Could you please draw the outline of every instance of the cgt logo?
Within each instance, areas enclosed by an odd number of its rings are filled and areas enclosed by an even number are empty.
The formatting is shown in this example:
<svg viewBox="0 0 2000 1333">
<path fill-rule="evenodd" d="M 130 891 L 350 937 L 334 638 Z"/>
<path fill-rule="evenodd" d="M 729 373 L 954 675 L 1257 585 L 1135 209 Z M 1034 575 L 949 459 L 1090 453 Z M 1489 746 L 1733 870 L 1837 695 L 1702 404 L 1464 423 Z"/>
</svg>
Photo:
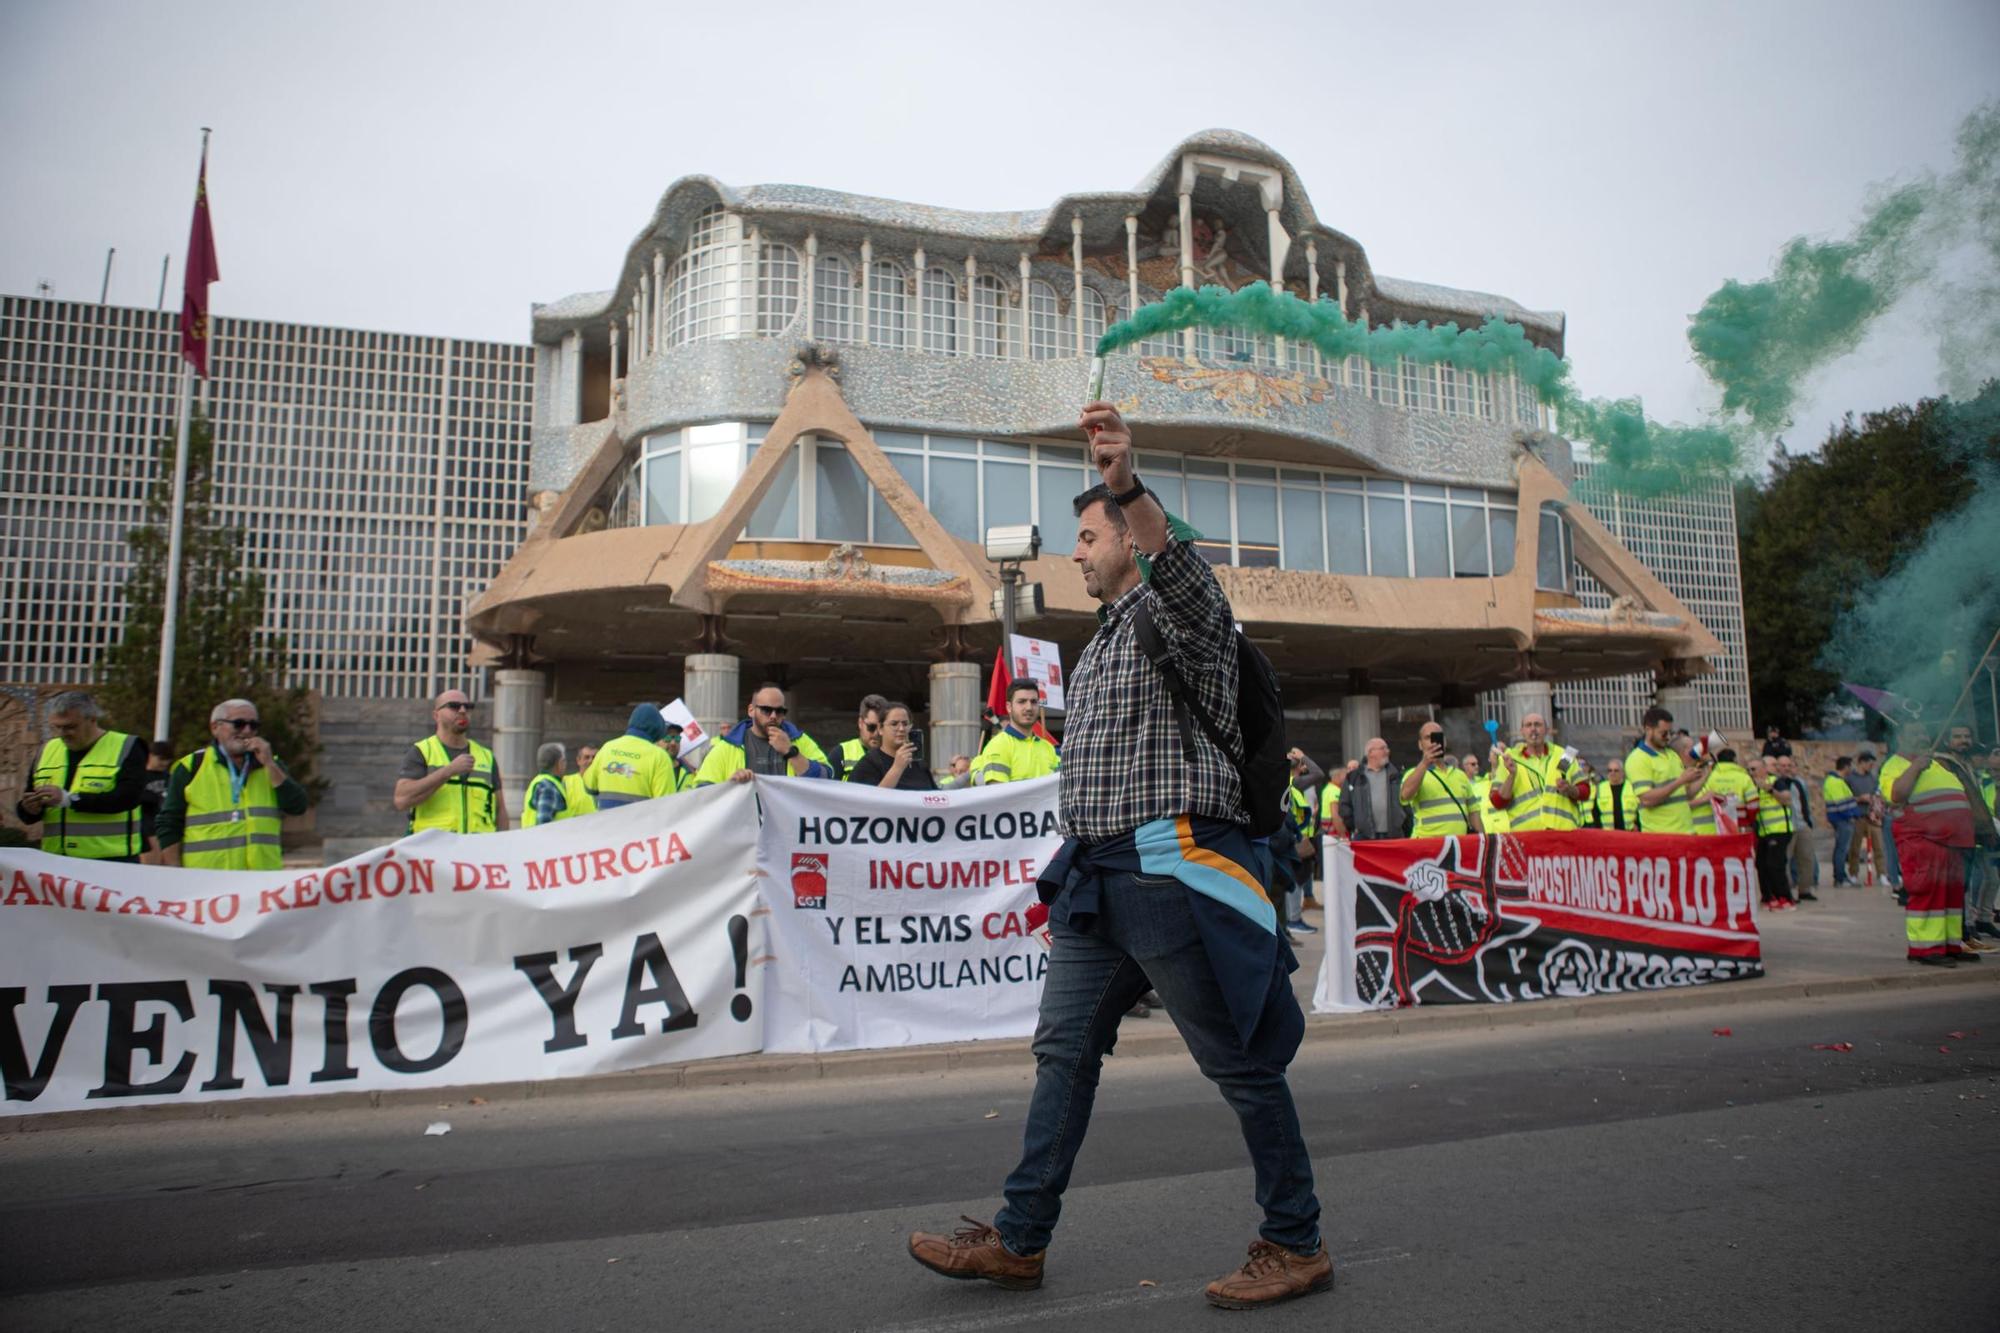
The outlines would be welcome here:
<svg viewBox="0 0 2000 1333">
<path fill-rule="evenodd" d="M 795 909 L 825 910 L 827 897 L 828 854 L 822 852 L 796 852 L 791 857 L 791 879 Z"/>
</svg>

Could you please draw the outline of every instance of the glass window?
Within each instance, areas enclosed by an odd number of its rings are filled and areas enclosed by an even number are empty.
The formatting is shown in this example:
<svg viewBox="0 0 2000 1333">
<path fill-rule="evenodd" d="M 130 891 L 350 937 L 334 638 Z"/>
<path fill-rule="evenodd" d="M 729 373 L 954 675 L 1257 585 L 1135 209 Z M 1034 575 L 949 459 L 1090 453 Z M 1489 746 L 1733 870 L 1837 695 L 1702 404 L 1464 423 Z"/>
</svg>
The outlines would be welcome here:
<svg viewBox="0 0 2000 1333">
<path fill-rule="evenodd" d="M 1540 522 L 1536 581 L 1538 589 L 1560 592 L 1570 592 L 1568 537 L 1565 523 L 1559 512 L 1545 503 L 1540 514 Z"/>
<path fill-rule="evenodd" d="M 946 531 L 967 541 L 978 543 L 982 541 L 977 504 L 978 464 L 974 459 L 934 456 L 929 460 L 929 479 L 927 506 Z"/>
<path fill-rule="evenodd" d="M 865 542 L 868 536 L 869 488 L 860 468 L 842 445 L 832 441 L 818 441 L 815 451 L 815 536 L 818 540 Z"/>
<path fill-rule="evenodd" d="M 757 331 L 766 336 L 781 333 L 797 313 L 801 286 L 801 266 L 799 254 L 792 246 L 780 243 L 764 243 L 760 256 L 757 301 Z"/>
<path fill-rule="evenodd" d="M 799 538 L 799 474 L 803 458 L 802 445 L 794 444 L 788 456 L 778 467 L 770 488 L 753 513 L 745 530 L 747 536 L 755 538 L 793 539 Z M 746 445 L 746 465 L 759 446 L 759 441 L 753 440 Z"/>
<path fill-rule="evenodd" d="M 649 457 L 645 463 L 645 523 L 649 525 L 680 523 L 681 459 L 679 453 L 666 453 Z"/>
<path fill-rule="evenodd" d="M 984 486 L 982 528 L 1031 522 L 1031 474 L 1028 466 L 987 461 L 982 464 Z"/>
<path fill-rule="evenodd" d="M 940 267 L 931 267 L 925 271 L 922 281 L 922 348 L 925 352 L 949 355 L 959 354 L 957 327 L 958 321 L 956 283 L 950 271 Z"/>
<path fill-rule="evenodd" d="M 684 248 L 672 266 L 668 289 L 666 342 L 669 346 L 734 334 L 740 299 L 741 221 L 716 204 L 697 217 Z"/>
<path fill-rule="evenodd" d="M 1371 495 L 1367 502 L 1370 573 L 1379 577 L 1409 577 L 1409 568 L 1406 534 L 1404 500 Z"/>
<path fill-rule="evenodd" d="M 1073 340 L 1066 340 L 1056 290 L 1046 281 L 1035 279 L 1029 283 L 1029 356 L 1035 359 L 1050 359 L 1073 354 Z"/>
<path fill-rule="evenodd" d="M 973 322 L 972 353 L 976 357 L 1001 358 L 1007 356 L 1009 347 L 1007 291 L 1001 280 L 991 274 L 980 274 L 973 281 Z"/>
<path fill-rule="evenodd" d="M 1036 483 L 1039 512 L 1036 521 L 1040 529 L 1044 553 L 1065 558 L 1074 547 L 1076 524 L 1072 509 L 1074 497 L 1088 488 L 1084 469 L 1041 463 L 1036 467 Z"/>
<path fill-rule="evenodd" d="M 697 445 L 690 444 L 684 451 L 688 480 L 687 522 L 696 523 L 712 517 L 718 512 L 741 472 L 743 448 L 738 441 Z"/>
<path fill-rule="evenodd" d="M 1415 573 L 1417 577 L 1449 577 L 1451 566 L 1446 508 L 1444 504 L 1413 501 L 1410 507 Z"/>
<path fill-rule="evenodd" d="M 1230 488 L 1226 480 L 1192 479 L 1188 481 L 1186 519 L 1208 539 L 1226 546 L 1231 542 L 1233 526 L 1231 521 Z"/>
<path fill-rule="evenodd" d="M 813 324 L 815 337 L 833 341 L 852 342 L 856 336 L 854 291 L 856 286 L 853 268 L 845 257 L 822 253 L 815 261 Z"/>
<path fill-rule="evenodd" d="M 1354 493 L 1328 491 L 1325 498 L 1328 540 L 1329 544 L 1328 567 L 1331 572 L 1361 575 L 1368 573 L 1367 537 L 1362 496 Z"/>
<path fill-rule="evenodd" d="M 1283 566 L 1289 569 L 1318 571 L 1325 568 L 1324 534 L 1322 530 L 1321 495 L 1317 488 L 1309 490 L 1288 486 L 1282 490 L 1283 528 Z"/>
<path fill-rule="evenodd" d="M 1399 362 L 1392 361 L 1387 364 L 1369 363 L 1369 390 L 1371 397 L 1386 404 L 1397 405 L 1401 404 Z"/>
<path fill-rule="evenodd" d="M 1492 572 L 1496 575 L 1506 575 L 1513 571 L 1516 535 L 1516 510 L 1496 507 L 1489 511 L 1489 534 L 1492 563 Z"/>
<path fill-rule="evenodd" d="M 1115 319 L 1115 311 L 1095 288 L 1086 283 L 1083 298 L 1083 330 L 1087 352 L 1094 351 L 1097 340 L 1101 338 L 1111 321 Z"/>
<path fill-rule="evenodd" d="M 885 545 L 916 546 L 917 541 L 890 507 L 882 494 L 871 489 L 871 505 L 875 543 Z M 924 495 L 924 460 L 919 454 L 890 453 L 888 457 L 891 464 L 909 485 L 920 501 Z"/>
<path fill-rule="evenodd" d="M 901 265 L 891 260 L 875 260 L 872 268 L 868 318 L 868 337 L 871 344 L 900 350 L 909 348 L 909 307 L 908 278 Z"/>
<path fill-rule="evenodd" d="M 1239 483 L 1236 488 L 1236 512 L 1237 564 L 1247 567 L 1276 567 L 1279 563 L 1278 493 L 1276 486 L 1259 483 Z"/>
<path fill-rule="evenodd" d="M 1489 552 L 1484 510 L 1483 506 L 1455 502 L 1450 506 L 1453 559 L 1452 574 L 1459 576 L 1475 576 L 1488 574 L 1490 567 Z"/>
</svg>

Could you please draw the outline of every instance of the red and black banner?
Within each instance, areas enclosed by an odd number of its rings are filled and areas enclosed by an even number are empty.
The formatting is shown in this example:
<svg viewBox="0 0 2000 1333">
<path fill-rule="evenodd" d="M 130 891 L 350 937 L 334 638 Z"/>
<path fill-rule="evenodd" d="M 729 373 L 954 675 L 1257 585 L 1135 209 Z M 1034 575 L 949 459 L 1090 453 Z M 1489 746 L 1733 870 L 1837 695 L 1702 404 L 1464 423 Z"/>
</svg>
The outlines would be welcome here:
<svg viewBox="0 0 2000 1333">
<path fill-rule="evenodd" d="M 1683 986 L 1762 975 L 1752 839 L 1746 835 L 1703 837 L 1582 830 L 1328 844 L 1334 886 L 1327 919 L 1329 941 L 1313 1007 L 1320 1012 L 1433 1004 L 1509 1002 Z"/>
</svg>

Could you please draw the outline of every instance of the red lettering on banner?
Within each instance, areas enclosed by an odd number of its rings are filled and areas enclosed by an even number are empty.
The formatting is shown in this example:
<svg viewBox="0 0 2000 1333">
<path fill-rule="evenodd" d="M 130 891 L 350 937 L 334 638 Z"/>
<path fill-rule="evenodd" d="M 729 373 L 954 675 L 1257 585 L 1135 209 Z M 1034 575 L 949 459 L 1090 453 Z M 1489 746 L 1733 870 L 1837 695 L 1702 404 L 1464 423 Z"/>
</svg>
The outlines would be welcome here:
<svg viewBox="0 0 2000 1333">
<path fill-rule="evenodd" d="M 671 832 L 668 835 L 666 864 L 670 864 L 691 859 L 691 855 L 687 847 L 677 833 Z"/>
<path fill-rule="evenodd" d="M 262 915 L 277 910 L 286 910 L 287 905 L 284 900 L 285 894 L 294 886 L 289 885 L 276 888 L 260 890 L 258 913 Z"/>
<path fill-rule="evenodd" d="M 616 877 L 619 873 L 617 852 L 607 848 L 597 848 L 590 851 L 592 870 L 591 878 L 593 881 Z"/>
<path fill-rule="evenodd" d="M 5 900 L 4 906 L 17 906 L 17 900 L 25 900 L 23 905 L 34 906 L 41 905 L 34 893 L 33 888 L 24 872 L 17 870 L 14 874 L 12 883 Z"/>
<path fill-rule="evenodd" d="M 648 862 L 645 854 L 649 848 L 647 843 L 635 842 L 626 845 L 622 850 L 621 858 L 626 874 L 631 875 L 640 874 L 658 862 Z"/>
<path fill-rule="evenodd" d="M 1025 936 L 1027 932 L 1025 924 L 1017 913 L 1010 912 L 1005 913 L 989 913 L 982 919 L 982 933 L 986 939 L 991 940 Z"/>
<path fill-rule="evenodd" d="M 316 875 L 306 875 L 295 881 L 292 886 L 293 892 L 290 907 L 296 909 L 320 906 L 321 898 Z"/>
<path fill-rule="evenodd" d="M 354 895 L 354 874 L 350 867 L 339 865 L 326 870 L 323 876 L 322 891 L 325 901 L 330 904 L 339 905 L 347 903 Z"/>
<path fill-rule="evenodd" d="M 176 900 L 168 900 L 159 902 L 156 915 L 186 920 L 188 908 L 187 902 Z"/>
<path fill-rule="evenodd" d="M 147 900 L 141 897 L 128 898 L 117 910 L 119 914 L 153 915 L 153 910 L 148 904 Z"/>
<path fill-rule="evenodd" d="M 453 862 L 453 892 L 465 892 L 479 887 L 480 879 L 479 867 L 472 864 Z"/>
<path fill-rule="evenodd" d="M 484 887 L 490 890 L 502 890 L 511 888 L 511 880 L 507 865 L 503 863 L 486 863 L 483 867 L 485 880 Z"/>
</svg>

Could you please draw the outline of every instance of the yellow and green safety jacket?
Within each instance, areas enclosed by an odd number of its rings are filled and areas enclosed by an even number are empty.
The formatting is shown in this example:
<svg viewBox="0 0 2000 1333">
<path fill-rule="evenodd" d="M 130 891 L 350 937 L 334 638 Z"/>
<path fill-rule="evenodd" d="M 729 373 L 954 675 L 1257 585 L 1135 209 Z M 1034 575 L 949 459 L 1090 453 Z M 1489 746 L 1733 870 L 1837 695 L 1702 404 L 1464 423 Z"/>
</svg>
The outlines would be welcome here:
<svg viewBox="0 0 2000 1333">
<path fill-rule="evenodd" d="M 1576 803 L 1556 789 L 1556 784 L 1570 780 L 1572 769 L 1562 752 L 1546 745 L 1542 756 L 1530 757 L 1522 744 L 1507 751 L 1513 765 L 1511 778 L 1505 794 L 1508 802 L 1505 808 L 1509 832 L 1520 832 L 1552 829 L 1573 830 L 1581 824 Z"/>
<path fill-rule="evenodd" d="M 572 818 L 596 812 L 597 806 L 594 795 L 584 786 L 583 773 L 575 772 L 564 776 L 561 780 L 566 801 L 564 817 Z"/>
<path fill-rule="evenodd" d="M 137 858 L 145 849 L 139 802 L 128 810 L 108 813 L 88 813 L 69 806 L 48 808 L 42 815 L 43 838 L 39 848 L 46 853 L 92 859 Z M 77 763 L 73 776 L 69 772 L 69 749 L 59 737 L 45 744 L 31 778 L 31 786 L 54 785 L 78 796 L 109 794 L 116 786 L 127 745 L 134 739 L 128 734 L 105 730 Z"/>
<path fill-rule="evenodd" d="M 1056 774 L 1060 769 L 1060 755 L 1053 745 L 1038 735 L 1019 733 L 1008 723 L 995 732 L 974 762 L 970 771 L 974 785 L 1026 780 Z"/>
<path fill-rule="evenodd" d="M 694 780 L 694 786 L 713 785 L 731 780 L 735 772 L 748 767 L 745 754 L 750 720 L 746 717 L 712 740 Z M 805 773 L 793 776 L 827 779 L 835 778 L 834 771 L 825 754 L 815 742 L 792 723 L 787 722 L 782 725 L 795 750 L 808 760 Z"/>
<path fill-rule="evenodd" d="M 250 768 L 239 789 L 234 782 L 229 761 L 217 758 L 213 745 L 177 759 L 172 769 L 184 776 L 181 863 L 184 867 L 221 870 L 272 870 L 282 868 L 281 840 L 282 818 L 277 792 L 268 770 L 261 763 Z"/>
<path fill-rule="evenodd" d="M 842 780 L 851 780 L 854 767 L 868 754 L 868 745 L 859 737 L 854 737 L 843 742 L 839 748 L 840 774 Z"/>
<path fill-rule="evenodd" d="M 542 822 L 538 813 L 535 801 L 536 790 L 546 786 L 553 786 L 562 795 L 563 803 L 552 817 L 550 822 L 558 822 L 575 814 L 570 805 L 570 789 L 567 779 L 543 771 L 531 780 L 524 792 L 521 824 L 523 828 L 535 827 Z"/>
<path fill-rule="evenodd" d="M 1341 793 L 1341 786 L 1330 777 L 1322 786 L 1319 807 L 1320 828 L 1324 829 L 1330 825 L 1337 814 L 1337 808 Z"/>
<path fill-rule="evenodd" d="M 1596 783 L 1592 794 L 1593 826 L 1600 829 L 1634 831 L 1637 827 L 1638 806 L 1629 781 L 1617 784 L 1601 781 Z"/>
<path fill-rule="evenodd" d="M 1625 767 L 1635 804 L 1655 787 L 1675 782 L 1681 777 L 1684 766 L 1678 753 L 1672 750 L 1656 751 L 1643 742 L 1627 755 Z M 1683 787 L 1655 806 L 1638 808 L 1640 832 L 1689 835 L 1694 832 L 1689 796 Z"/>
<path fill-rule="evenodd" d="M 1704 786 L 1703 795 L 1713 793 L 1720 797 L 1736 797 L 1739 814 L 1739 831 L 1750 832 L 1755 812 L 1760 804 L 1760 793 L 1755 781 L 1744 767 L 1734 762 L 1718 762 Z M 1721 832 L 1716 817 L 1715 806 L 1708 800 L 1698 798 L 1690 802 L 1690 820 L 1695 834 L 1705 836 L 1715 836 Z"/>
<path fill-rule="evenodd" d="M 1504 833 L 1510 831 L 1508 810 L 1494 806 L 1491 801 L 1493 776 L 1488 772 L 1470 783 L 1480 815 L 1483 833 Z"/>
<path fill-rule="evenodd" d="M 419 833 L 433 828 L 462 833 L 490 833 L 496 831 L 496 795 L 499 776 L 493 752 L 477 742 L 467 740 L 474 763 L 473 771 L 449 778 L 410 812 L 410 833 Z M 428 775 L 452 762 L 454 757 L 435 734 L 418 741 L 415 747 L 423 758 Z"/>
<path fill-rule="evenodd" d="M 1403 800 L 1402 804 L 1412 812 L 1414 821 L 1410 837 L 1417 838 L 1453 836 L 1472 832 L 1469 817 L 1476 798 L 1472 781 L 1458 768 L 1433 766 L 1425 772 L 1414 798 Z"/>
<path fill-rule="evenodd" d="M 654 741 L 627 733 L 603 743 L 584 776 L 583 786 L 594 796 L 596 810 L 611 810 L 627 804 L 679 792 L 694 784 L 683 767 Z"/>
<path fill-rule="evenodd" d="M 1791 806 L 1782 794 L 1767 784 L 1759 787 L 1756 829 L 1758 836 L 1781 836 L 1791 834 L 1794 830 Z"/>
<path fill-rule="evenodd" d="M 1831 825 L 1851 821 L 1859 816 L 1858 802 L 1851 786 L 1838 772 L 1828 774 L 1824 780 L 1822 792 L 1826 815 Z"/>
</svg>

